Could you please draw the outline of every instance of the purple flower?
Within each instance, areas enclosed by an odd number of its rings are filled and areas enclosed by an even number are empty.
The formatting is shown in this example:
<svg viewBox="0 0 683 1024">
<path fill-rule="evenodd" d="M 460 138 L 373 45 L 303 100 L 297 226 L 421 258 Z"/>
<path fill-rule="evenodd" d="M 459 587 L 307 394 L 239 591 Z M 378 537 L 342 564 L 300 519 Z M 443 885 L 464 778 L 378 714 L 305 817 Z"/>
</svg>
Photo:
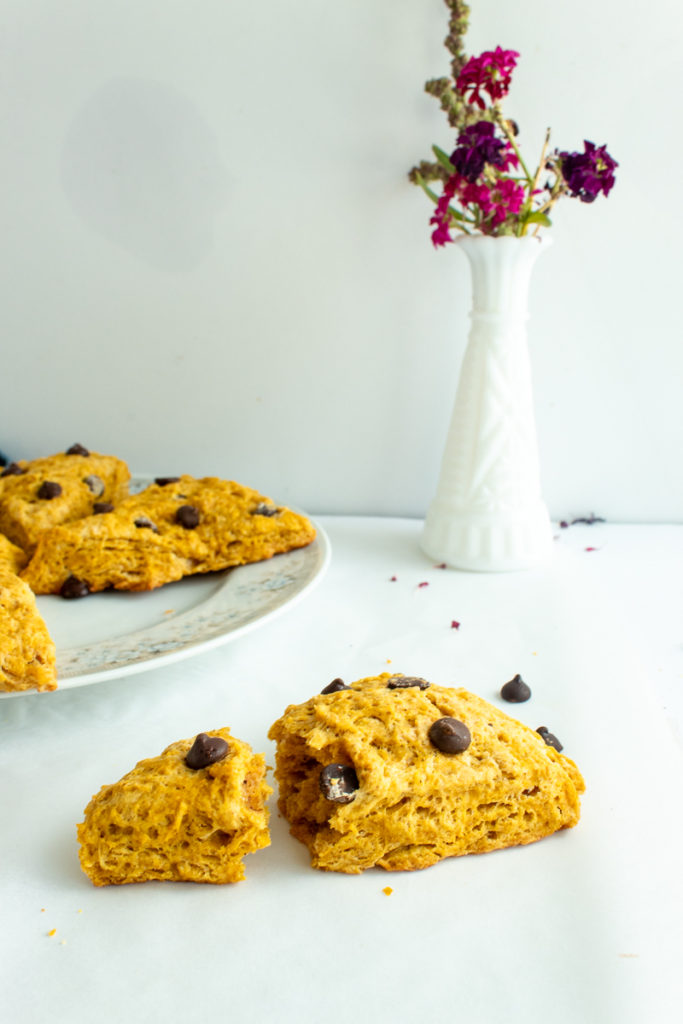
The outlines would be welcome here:
<svg viewBox="0 0 683 1024">
<path fill-rule="evenodd" d="M 614 170 L 619 164 L 607 153 L 606 146 L 597 147 L 591 142 L 584 139 L 584 153 L 561 152 L 559 155 L 561 170 L 571 196 L 580 198 L 582 202 L 593 202 L 601 192 L 607 196 L 615 182 Z"/>
<path fill-rule="evenodd" d="M 507 142 L 496 137 L 493 123 L 482 120 L 463 130 L 457 138 L 458 145 L 450 156 L 450 160 L 457 172 L 469 182 L 475 182 L 487 164 L 506 169 L 511 163 L 516 165 L 516 157 L 509 150 Z"/>
</svg>

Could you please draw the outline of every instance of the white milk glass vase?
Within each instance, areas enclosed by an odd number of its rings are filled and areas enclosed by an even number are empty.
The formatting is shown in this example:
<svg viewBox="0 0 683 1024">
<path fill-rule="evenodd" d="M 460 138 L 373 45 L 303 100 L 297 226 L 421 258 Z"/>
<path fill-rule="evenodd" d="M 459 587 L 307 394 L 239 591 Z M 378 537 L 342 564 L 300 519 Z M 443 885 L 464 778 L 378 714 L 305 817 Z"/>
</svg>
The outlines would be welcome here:
<svg viewBox="0 0 683 1024">
<path fill-rule="evenodd" d="M 464 236 L 456 242 L 471 264 L 473 302 L 470 333 L 463 361 L 436 494 L 427 512 L 420 545 L 431 558 L 450 567 L 478 571 L 503 571 L 530 568 L 542 562 L 552 550 L 552 533 L 548 512 L 542 498 L 530 365 L 526 333 L 528 292 L 533 264 L 551 240 L 531 237 Z"/>
</svg>

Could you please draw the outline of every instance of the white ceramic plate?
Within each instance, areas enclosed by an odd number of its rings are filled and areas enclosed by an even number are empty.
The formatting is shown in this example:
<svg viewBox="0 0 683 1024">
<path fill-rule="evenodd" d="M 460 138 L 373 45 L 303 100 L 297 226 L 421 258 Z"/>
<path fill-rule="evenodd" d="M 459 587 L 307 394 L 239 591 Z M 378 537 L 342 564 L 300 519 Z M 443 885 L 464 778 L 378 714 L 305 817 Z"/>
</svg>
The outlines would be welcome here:
<svg viewBox="0 0 683 1024">
<path fill-rule="evenodd" d="M 327 535 L 316 522 L 317 538 L 308 546 L 264 561 L 219 572 L 189 577 L 146 593 L 103 592 L 79 601 L 66 601 L 56 596 L 37 597 L 38 608 L 56 645 L 58 688 L 57 692 L 139 672 L 181 659 L 232 640 L 262 625 L 301 598 L 321 579 L 329 563 L 331 551 Z M 0 693 L 0 699 L 35 694 L 35 689 L 16 693 Z"/>
</svg>

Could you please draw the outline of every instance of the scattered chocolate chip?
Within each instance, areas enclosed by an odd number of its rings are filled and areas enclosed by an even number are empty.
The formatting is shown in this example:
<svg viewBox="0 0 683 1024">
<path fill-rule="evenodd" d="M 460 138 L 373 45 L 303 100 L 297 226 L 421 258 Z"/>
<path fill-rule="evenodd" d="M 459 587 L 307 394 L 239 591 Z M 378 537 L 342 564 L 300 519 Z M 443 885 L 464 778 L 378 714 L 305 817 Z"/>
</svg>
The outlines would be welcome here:
<svg viewBox="0 0 683 1024">
<path fill-rule="evenodd" d="M 177 509 L 175 518 L 177 523 L 189 530 L 197 527 L 200 521 L 200 512 L 196 507 L 189 505 L 183 505 Z"/>
<path fill-rule="evenodd" d="M 527 701 L 531 696 L 531 691 L 529 687 L 523 680 L 520 674 L 516 674 L 513 678 L 503 685 L 500 692 L 501 697 L 508 702 L 513 703 L 521 703 Z"/>
<path fill-rule="evenodd" d="M 104 493 L 105 485 L 102 479 L 98 476 L 93 474 L 85 477 L 83 481 L 88 487 L 92 493 L 99 497 Z"/>
<path fill-rule="evenodd" d="M 345 804 L 351 802 L 354 798 L 359 786 L 357 774 L 352 766 L 340 764 L 331 764 L 324 767 L 321 772 L 319 781 L 320 789 L 326 799 L 336 803 Z"/>
<path fill-rule="evenodd" d="M 90 451 L 80 444 L 76 443 L 66 450 L 66 454 L 71 455 L 77 455 L 86 457 L 90 455 Z"/>
<path fill-rule="evenodd" d="M 26 474 L 27 470 L 18 465 L 16 462 L 10 462 L 2 471 L 0 474 L 0 477 L 5 477 L 15 475 L 21 475 Z"/>
<path fill-rule="evenodd" d="M 151 529 L 154 533 L 159 533 L 158 527 L 146 516 L 141 516 L 134 521 L 134 525 L 138 528 L 146 528 Z"/>
<path fill-rule="evenodd" d="M 66 599 L 77 599 L 87 596 L 90 592 L 90 588 L 87 582 L 72 575 L 65 580 L 60 589 L 61 596 Z"/>
<path fill-rule="evenodd" d="M 344 690 L 348 690 L 352 688 L 348 687 L 341 678 L 336 678 L 321 690 L 321 694 L 328 694 Z"/>
<path fill-rule="evenodd" d="M 277 514 L 280 510 L 275 506 L 264 503 L 259 503 L 252 512 L 253 515 L 259 515 L 271 517 Z"/>
<path fill-rule="evenodd" d="M 462 722 L 451 717 L 443 717 L 432 724 L 428 732 L 429 739 L 433 746 L 445 753 L 458 753 L 467 749 L 471 742 L 471 734 L 467 726 Z"/>
<path fill-rule="evenodd" d="M 37 497 L 46 500 L 51 500 L 62 494 L 62 488 L 59 483 L 51 481 L 44 481 L 41 485 L 37 492 Z"/>
<path fill-rule="evenodd" d="M 197 770 L 224 759 L 228 752 L 228 744 L 222 737 L 212 737 L 204 733 L 200 733 L 196 737 L 192 746 L 185 757 L 185 762 L 190 769 Z"/>
<path fill-rule="evenodd" d="M 390 678 L 387 683 L 387 688 L 392 689 L 397 689 L 417 687 L 421 690 L 429 689 L 430 683 L 422 678 L 397 675 Z"/>
<path fill-rule="evenodd" d="M 543 725 L 536 730 L 547 745 L 551 746 L 559 752 L 563 750 L 563 746 L 554 734 L 550 733 L 548 729 Z"/>
<path fill-rule="evenodd" d="M 166 486 L 172 483 L 178 482 L 181 478 L 177 476 L 170 476 L 168 477 L 159 477 L 155 478 L 154 483 L 160 486 Z"/>
<path fill-rule="evenodd" d="M 93 514 L 103 514 L 108 513 L 114 511 L 114 504 L 107 502 L 95 502 L 93 505 Z"/>
</svg>

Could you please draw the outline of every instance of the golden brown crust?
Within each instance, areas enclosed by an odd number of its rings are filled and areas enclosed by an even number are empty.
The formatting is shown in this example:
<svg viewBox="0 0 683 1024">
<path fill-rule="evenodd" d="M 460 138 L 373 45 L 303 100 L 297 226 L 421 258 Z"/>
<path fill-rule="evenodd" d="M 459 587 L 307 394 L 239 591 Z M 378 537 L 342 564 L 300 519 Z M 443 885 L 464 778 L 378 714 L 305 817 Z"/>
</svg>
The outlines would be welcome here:
<svg viewBox="0 0 683 1024">
<path fill-rule="evenodd" d="M 276 506 L 256 491 L 233 482 L 212 478 L 196 479 L 190 476 L 183 476 L 164 486 L 153 484 L 144 491 L 121 502 L 112 513 L 93 516 L 46 532 L 41 538 L 31 562 L 22 575 L 37 594 L 58 593 L 69 576 L 86 581 L 91 592 L 111 588 L 136 591 L 149 590 L 191 574 L 209 572 L 260 560 L 312 543 L 316 531 L 306 518 L 284 507 Z M 189 506 L 197 511 L 198 525 L 186 529 L 178 520 L 179 509 Z"/>
<path fill-rule="evenodd" d="M 277 743 L 275 778 L 279 786 L 279 809 L 289 823 L 292 834 L 309 848 L 313 867 L 355 874 L 373 866 L 396 870 L 424 868 L 444 858 L 529 843 L 576 824 L 580 815 L 579 795 L 585 786 L 575 763 L 545 743 L 538 734 L 466 690 L 440 687 L 388 689 L 389 673 L 355 682 L 350 689 L 314 697 L 302 704 L 289 706 L 268 733 Z M 320 769 L 329 763 L 353 766 L 360 785 L 352 801 L 341 805 L 326 798 L 320 789 Z M 429 727 L 440 717 L 452 717 L 467 724 L 473 740 L 463 753 L 445 754 L 433 747 L 428 738 Z"/>
<path fill-rule="evenodd" d="M 265 781 L 264 755 L 254 754 L 248 744 L 232 736 L 228 728 L 208 732 L 209 737 L 220 737 L 229 744 L 226 758 L 196 771 L 186 765 L 185 758 L 194 738 L 171 743 L 159 756 L 141 761 L 117 783 L 102 787 L 86 806 L 84 821 L 77 826 L 81 867 L 96 886 L 158 880 L 187 881 L 223 884 L 244 879 L 243 857 L 269 844 L 267 797 L 272 791 Z"/>
<path fill-rule="evenodd" d="M 4 570 L 17 574 L 24 568 L 28 561 L 28 556 L 24 550 L 11 542 L 8 538 L 0 533 L 0 570 Z"/>
<path fill-rule="evenodd" d="M 73 521 L 92 514 L 94 502 L 118 503 L 128 494 L 129 470 L 124 461 L 114 457 L 92 452 L 86 455 L 62 453 L 16 464 L 24 471 L 18 475 L 12 474 L 0 477 L 0 532 L 27 552 L 32 553 L 42 532 L 54 526 Z M 62 492 L 53 497 L 41 497 L 41 489 L 46 483 L 57 484 Z"/>
<path fill-rule="evenodd" d="M 53 690 L 57 687 L 55 646 L 38 611 L 34 595 L 30 589 L 18 576 L 0 566 L 0 691 L 10 692 L 34 689 L 41 691 Z"/>
</svg>

